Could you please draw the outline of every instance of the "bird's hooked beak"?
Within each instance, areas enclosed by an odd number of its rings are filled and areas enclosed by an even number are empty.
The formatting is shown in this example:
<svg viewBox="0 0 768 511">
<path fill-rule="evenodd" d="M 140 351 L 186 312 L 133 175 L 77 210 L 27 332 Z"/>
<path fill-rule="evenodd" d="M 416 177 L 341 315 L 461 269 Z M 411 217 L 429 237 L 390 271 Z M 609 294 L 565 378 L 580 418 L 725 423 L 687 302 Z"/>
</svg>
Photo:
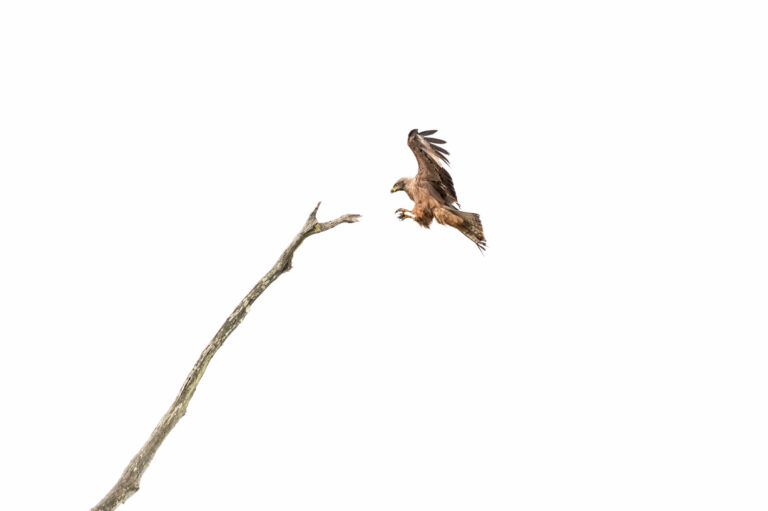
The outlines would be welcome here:
<svg viewBox="0 0 768 511">
<path fill-rule="evenodd" d="M 393 186 L 391 190 L 391 193 L 394 193 L 399 190 L 398 189 L 396 186 Z"/>
</svg>

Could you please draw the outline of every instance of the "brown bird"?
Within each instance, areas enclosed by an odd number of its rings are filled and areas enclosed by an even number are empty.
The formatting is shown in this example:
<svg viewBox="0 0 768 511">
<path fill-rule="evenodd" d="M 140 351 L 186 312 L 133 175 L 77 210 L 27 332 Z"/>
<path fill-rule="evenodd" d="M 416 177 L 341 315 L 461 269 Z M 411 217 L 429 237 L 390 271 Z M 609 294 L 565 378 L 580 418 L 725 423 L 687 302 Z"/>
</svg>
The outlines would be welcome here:
<svg viewBox="0 0 768 511">
<path fill-rule="evenodd" d="M 415 129 L 408 134 L 408 145 L 413 152 L 418 163 L 418 171 L 415 177 L 400 178 L 392 187 L 391 192 L 404 191 L 414 203 L 413 210 L 400 208 L 396 210 L 399 220 L 412 219 L 425 228 L 429 228 L 433 219 L 442 224 L 454 227 L 475 243 L 482 252 L 487 248 L 480 216 L 474 213 L 460 211 L 452 178 L 443 164 L 448 164 L 448 151 L 439 146 L 446 141 L 430 137 L 438 130 L 419 131 Z"/>
</svg>

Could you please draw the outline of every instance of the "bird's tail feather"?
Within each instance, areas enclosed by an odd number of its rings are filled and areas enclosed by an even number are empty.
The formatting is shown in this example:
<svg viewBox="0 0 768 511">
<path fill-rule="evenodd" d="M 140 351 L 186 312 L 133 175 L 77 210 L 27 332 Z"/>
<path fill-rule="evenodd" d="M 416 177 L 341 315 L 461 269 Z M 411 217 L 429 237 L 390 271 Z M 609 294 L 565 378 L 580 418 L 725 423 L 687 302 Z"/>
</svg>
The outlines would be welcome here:
<svg viewBox="0 0 768 511">
<path fill-rule="evenodd" d="M 484 235 L 482 223 L 479 214 L 457 210 L 451 211 L 461 217 L 463 221 L 462 225 L 456 227 L 466 236 L 466 237 L 473 241 L 482 253 L 486 248 L 486 240 Z"/>
</svg>

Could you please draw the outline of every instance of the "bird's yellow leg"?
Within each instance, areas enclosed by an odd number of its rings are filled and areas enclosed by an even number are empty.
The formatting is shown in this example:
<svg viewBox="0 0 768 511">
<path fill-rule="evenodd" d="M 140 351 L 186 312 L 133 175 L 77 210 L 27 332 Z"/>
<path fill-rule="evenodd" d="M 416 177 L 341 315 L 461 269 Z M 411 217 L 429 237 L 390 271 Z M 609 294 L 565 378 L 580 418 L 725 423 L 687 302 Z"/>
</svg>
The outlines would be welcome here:
<svg viewBox="0 0 768 511">
<path fill-rule="evenodd" d="M 407 213 L 414 213 L 410 210 L 407 210 L 403 208 L 400 208 L 395 211 L 398 215 L 399 220 L 411 219 L 416 220 L 414 216 L 407 215 Z"/>
</svg>

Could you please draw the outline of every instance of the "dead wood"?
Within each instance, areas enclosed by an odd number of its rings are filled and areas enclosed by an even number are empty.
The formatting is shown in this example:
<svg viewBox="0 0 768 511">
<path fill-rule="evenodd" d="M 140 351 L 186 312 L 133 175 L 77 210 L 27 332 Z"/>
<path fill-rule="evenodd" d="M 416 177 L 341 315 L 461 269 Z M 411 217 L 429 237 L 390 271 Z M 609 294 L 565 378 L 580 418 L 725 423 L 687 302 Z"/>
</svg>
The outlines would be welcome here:
<svg viewBox="0 0 768 511">
<path fill-rule="evenodd" d="M 327 222 L 317 222 L 316 215 L 320 202 L 309 215 L 304 226 L 281 255 L 275 264 L 250 291 L 229 316 L 203 351 L 185 381 L 172 405 L 162 418 L 147 441 L 130 462 L 115 485 L 91 511 L 111 511 L 139 490 L 141 478 L 165 438 L 185 414 L 189 403 L 211 359 L 233 331 L 243 320 L 248 313 L 253 302 L 263 293 L 265 289 L 281 275 L 291 269 L 293 254 L 305 239 L 312 235 L 326 231 L 343 223 L 356 223 L 361 216 L 354 214 L 348 214 Z"/>
</svg>

